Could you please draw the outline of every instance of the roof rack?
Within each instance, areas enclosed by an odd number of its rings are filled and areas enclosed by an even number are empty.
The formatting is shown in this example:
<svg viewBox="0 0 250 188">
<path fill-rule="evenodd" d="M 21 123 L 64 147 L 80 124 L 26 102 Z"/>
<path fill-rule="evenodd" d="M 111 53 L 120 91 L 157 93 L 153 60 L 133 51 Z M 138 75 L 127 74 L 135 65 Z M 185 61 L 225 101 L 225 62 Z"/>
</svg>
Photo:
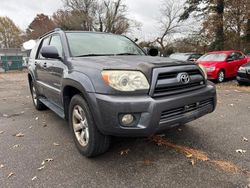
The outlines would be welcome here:
<svg viewBox="0 0 250 188">
<path fill-rule="evenodd" d="M 40 39 L 44 37 L 49 34 L 53 33 L 54 32 L 62 31 L 62 29 L 60 28 L 55 28 L 55 29 L 44 34 L 40 37 L 38 38 Z"/>
</svg>

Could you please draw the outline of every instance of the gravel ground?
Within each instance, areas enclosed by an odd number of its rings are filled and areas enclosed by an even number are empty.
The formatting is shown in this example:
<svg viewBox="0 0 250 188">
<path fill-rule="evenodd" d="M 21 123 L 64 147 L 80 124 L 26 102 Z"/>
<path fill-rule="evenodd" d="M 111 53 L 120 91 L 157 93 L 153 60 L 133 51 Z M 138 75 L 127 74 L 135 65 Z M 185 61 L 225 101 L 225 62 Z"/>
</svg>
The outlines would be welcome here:
<svg viewBox="0 0 250 188">
<path fill-rule="evenodd" d="M 35 111 L 29 92 L 26 72 L 14 73 L 0 73 L 0 187 L 118 187 L 220 187 L 245 188 L 250 187 L 250 102 L 250 87 L 238 87 L 235 81 L 231 81 L 218 85 L 218 105 L 216 111 L 183 127 L 166 131 L 164 135 L 141 139 L 115 138 L 109 151 L 100 157 L 89 159 L 81 156 L 75 148 L 67 123 L 49 110 L 41 112 Z"/>
</svg>

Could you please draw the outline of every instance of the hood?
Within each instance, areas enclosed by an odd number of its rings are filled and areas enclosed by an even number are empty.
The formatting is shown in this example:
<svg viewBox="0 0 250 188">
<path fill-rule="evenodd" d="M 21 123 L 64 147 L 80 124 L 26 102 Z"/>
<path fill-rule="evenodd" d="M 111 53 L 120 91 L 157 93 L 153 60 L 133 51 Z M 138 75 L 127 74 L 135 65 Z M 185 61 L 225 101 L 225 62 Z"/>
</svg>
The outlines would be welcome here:
<svg viewBox="0 0 250 188">
<path fill-rule="evenodd" d="M 73 58 L 73 66 L 77 67 L 78 71 L 81 67 L 87 67 L 102 70 L 107 69 L 120 70 L 118 69 L 135 70 L 139 70 L 143 72 L 143 73 L 147 75 L 151 74 L 153 68 L 164 67 L 173 66 L 190 65 L 194 65 L 194 63 L 190 62 L 181 61 L 175 60 L 168 58 L 162 57 L 140 56 L 100 56 L 96 57 L 89 57 Z"/>
<path fill-rule="evenodd" d="M 222 61 L 199 61 L 196 63 L 198 63 L 206 67 L 216 66 L 218 63 L 222 63 Z"/>
</svg>

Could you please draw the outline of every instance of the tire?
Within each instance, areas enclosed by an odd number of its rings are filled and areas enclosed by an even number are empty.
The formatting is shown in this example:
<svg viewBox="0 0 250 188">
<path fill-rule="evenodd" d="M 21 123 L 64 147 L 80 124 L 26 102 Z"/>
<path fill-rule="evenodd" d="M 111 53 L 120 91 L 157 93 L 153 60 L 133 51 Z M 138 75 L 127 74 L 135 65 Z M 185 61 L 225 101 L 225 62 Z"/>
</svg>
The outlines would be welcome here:
<svg viewBox="0 0 250 188">
<path fill-rule="evenodd" d="M 30 89 L 32 97 L 33 103 L 35 107 L 38 111 L 46 110 L 48 108 L 38 99 L 40 98 L 38 93 L 37 92 L 37 88 L 35 86 L 34 82 L 32 81 L 30 85 Z"/>
<path fill-rule="evenodd" d="M 87 103 L 81 95 L 75 95 L 71 100 L 69 108 L 69 124 L 74 141 L 76 146 L 78 150 L 82 155 L 91 158 L 89 157 L 94 157 L 104 153 L 107 151 L 110 145 L 110 136 L 107 136 L 100 133 L 95 124 L 93 120 L 93 117 L 91 113 Z"/>
<path fill-rule="evenodd" d="M 239 86 L 245 86 L 248 85 L 244 82 L 237 80 Z"/>
<path fill-rule="evenodd" d="M 225 81 L 225 72 L 222 70 L 220 70 L 218 74 L 217 81 L 219 83 L 221 83 Z"/>
</svg>

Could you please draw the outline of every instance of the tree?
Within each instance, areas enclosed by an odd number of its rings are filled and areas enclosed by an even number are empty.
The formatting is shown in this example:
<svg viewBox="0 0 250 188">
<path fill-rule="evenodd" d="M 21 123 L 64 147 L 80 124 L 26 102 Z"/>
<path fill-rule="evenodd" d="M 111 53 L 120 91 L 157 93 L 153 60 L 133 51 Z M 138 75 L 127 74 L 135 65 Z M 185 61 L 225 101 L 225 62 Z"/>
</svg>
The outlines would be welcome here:
<svg viewBox="0 0 250 188">
<path fill-rule="evenodd" d="M 54 22 L 58 25 L 64 28 L 74 29 L 76 28 L 82 30 L 89 31 L 112 32 L 110 33 L 122 34 L 128 32 L 130 28 L 135 27 L 141 27 L 136 21 L 127 18 L 128 7 L 122 2 L 125 0 L 107 0 L 103 1 L 93 0 L 64 0 L 66 11 L 58 11 L 53 17 Z"/>
<path fill-rule="evenodd" d="M 224 18 L 225 0 L 187 0 L 186 3 L 185 11 L 184 12 L 181 16 L 180 20 L 185 20 L 189 18 L 192 13 L 196 17 L 202 17 L 206 19 L 204 20 L 209 20 L 214 27 L 210 27 L 213 28 L 214 36 L 214 40 L 211 45 L 213 49 L 217 50 L 221 50 L 224 49 L 224 39 L 225 41 L 224 34 Z M 207 23 L 203 24 L 207 26 Z"/>
<path fill-rule="evenodd" d="M 161 36 L 156 39 L 156 41 L 161 47 L 161 52 L 165 57 L 166 55 L 169 39 L 173 33 L 174 34 L 178 32 L 180 32 L 180 28 L 184 26 L 182 24 L 180 21 L 179 23 L 180 17 L 183 13 L 183 9 L 181 4 L 178 2 L 174 0 L 165 0 L 162 5 L 161 13 L 161 17 L 160 24 L 162 33 Z"/>
<path fill-rule="evenodd" d="M 21 43 L 21 31 L 14 23 L 10 18 L 6 17 L 0 17 L 0 47 L 3 48 L 19 48 Z"/>
<path fill-rule="evenodd" d="M 42 14 L 38 14 L 31 23 L 28 27 L 27 32 L 26 30 L 27 39 L 36 39 L 40 37 L 42 35 L 54 29 L 55 29 L 55 25 L 53 21 L 46 15 Z"/>
<path fill-rule="evenodd" d="M 96 13 L 97 7 L 97 1 L 95 0 L 64 0 L 64 4 L 67 10 L 75 14 L 73 14 L 74 16 L 77 15 L 77 19 L 79 19 L 80 23 L 81 30 L 90 31 L 94 30 L 93 29 L 94 21 Z"/>
<path fill-rule="evenodd" d="M 99 7 L 98 19 L 99 21 L 99 31 L 104 32 L 108 32 L 118 34 L 122 34 L 127 32 L 131 26 L 130 21 L 126 16 L 127 12 L 127 6 L 124 4 L 123 4 L 122 0 L 113 1 L 107 0 L 109 1 L 104 1 Z"/>
<path fill-rule="evenodd" d="M 56 26 L 56 27 L 60 28 L 64 30 L 85 30 L 82 24 L 82 17 L 79 13 L 78 11 L 70 10 L 58 10 L 58 11 L 54 13 L 52 17 L 53 21 Z"/>
</svg>

